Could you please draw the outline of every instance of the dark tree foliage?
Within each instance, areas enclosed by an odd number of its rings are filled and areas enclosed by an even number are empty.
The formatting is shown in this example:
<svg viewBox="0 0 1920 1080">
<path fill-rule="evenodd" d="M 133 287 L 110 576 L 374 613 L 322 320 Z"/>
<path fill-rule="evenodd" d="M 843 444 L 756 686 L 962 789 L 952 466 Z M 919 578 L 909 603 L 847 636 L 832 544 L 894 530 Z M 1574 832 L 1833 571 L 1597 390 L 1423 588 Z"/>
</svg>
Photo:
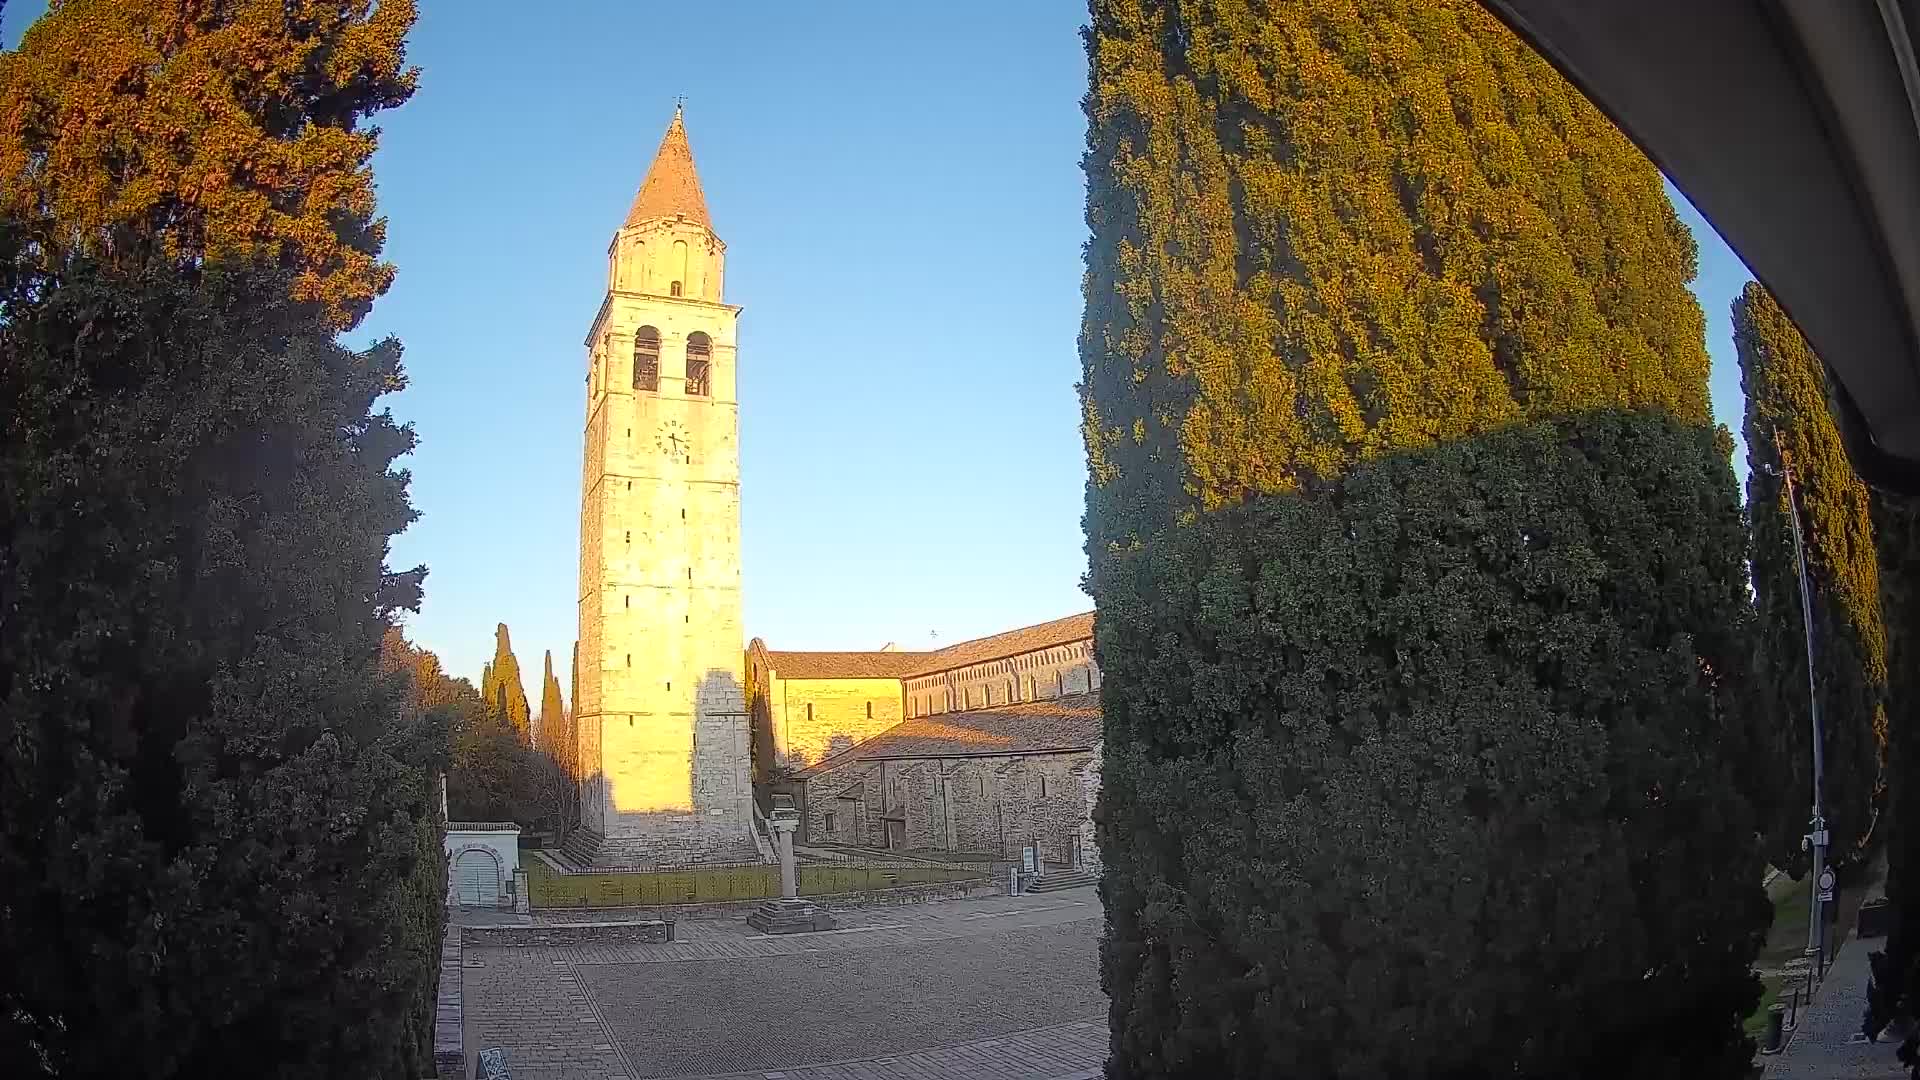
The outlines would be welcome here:
<svg viewBox="0 0 1920 1080">
<path fill-rule="evenodd" d="M 1792 322 L 1762 286 L 1749 282 L 1731 309 L 1746 406 L 1744 429 L 1749 461 L 1748 504 L 1752 530 L 1752 572 L 1764 659 L 1762 700 L 1769 706 L 1771 736 L 1788 768 L 1765 815 L 1773 858 L 1782 868 L 1806 865 L 1799 845 L 1809 826 L 1812 766 L 1805 632 L 1791 521 L 1781 470 L 1783 459 L 1791 463 L 1797 488 L 1813 602 L 1817 687 L 1821 696 L 1824 739 L 1823 802 L 1837 865 L 1864 859 L 1885 750 L 1886 645 L 1868 488 L 1853 472 L 1828 406 L 1823 367 Z"/>
<path fill-rule="evenodd" d="M 1092 0 L 1086 312 L 1081 341 L 1090 571 L 1107 727 L 1100 821 L 1108 928 L 1101 954 L 1113 1030 L 1112 1076 L 1740 1076 L 1752 1048 L 1739 1029 L 1759 990 L 1747 969 L 1768 920 L 1751 792 L 1777 776 L 1743 689 L 1754 651 L 1729 435 L 1710 429 L 1703 319 L 1688 289 L 1696 253 L 1652 166 L 1556 73 L 1474 5 L 1437 0 L 1257 4 L 1247 0 Z"/>
<path fill-rule="evenodd" d="M 1870 504 L 1877 546 L 1887 642 L 1889 715 L 1887 727 L 1887 871 L 1886 894 L 1891 910 L 1891 924 L 1884 951 L 1871 954 L 1872 981 L 1863 1030 L 1875 1036 L 1892 1020 L 1920 1021 L 1920 500 L 1875 493 Z M 1916 1080 L 1920 1080 L 1920 1024 L 1916 1024 L 1897 1052 Z"/>
<path fill-rule="evenodd" d="M 190 281 L 166 272 L 128 280 L 79 262 L 48 278 L 4 252 L 0 266 L 0 632 L 0 1075 L 411 1077 L 429 1068 L 445 877 L 435 776 L 444 765 L 444 734 L 405 706 L 403 687 L 377 669 L 389 613 L 418 604 L 423 570 L 389 571 L 387 543 L 412 520 L 406 473 L 392 467 L 414 436 L 374 403 L 404 385 L 397 341 L 354 352 L 337 345 L 323 304 L 290 302 L 286 274 L 214 268 Z"/>
</svg>

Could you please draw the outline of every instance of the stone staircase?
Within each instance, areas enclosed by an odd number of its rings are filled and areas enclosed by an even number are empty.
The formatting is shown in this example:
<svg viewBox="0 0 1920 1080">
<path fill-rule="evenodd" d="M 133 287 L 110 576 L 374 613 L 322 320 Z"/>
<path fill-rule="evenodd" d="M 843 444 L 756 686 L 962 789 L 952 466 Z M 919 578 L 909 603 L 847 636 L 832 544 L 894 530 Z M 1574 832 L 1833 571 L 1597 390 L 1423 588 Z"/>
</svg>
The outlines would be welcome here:
<svg viewBox="0 0 1920 1080">
<path fill-rule="evenodd" d="M 1023 891 L 1030 893 L 1042 893 L 1096 885 L 1099 879 L 1097 874 L 1081 869 L 1051 867 L 1024 884 Z"/>
</svg>

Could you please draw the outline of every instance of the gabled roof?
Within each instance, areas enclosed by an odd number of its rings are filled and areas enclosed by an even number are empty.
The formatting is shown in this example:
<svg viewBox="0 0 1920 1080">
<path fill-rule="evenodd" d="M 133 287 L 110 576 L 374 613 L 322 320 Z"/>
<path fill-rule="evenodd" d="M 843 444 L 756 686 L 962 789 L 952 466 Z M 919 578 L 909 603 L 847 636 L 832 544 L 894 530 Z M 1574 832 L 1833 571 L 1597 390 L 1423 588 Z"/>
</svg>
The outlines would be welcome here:
<svg viewBox="0 0 1920 1080">
<path fill-rule="evenodd" d="M 869 678 L 904 679 L 946 671 L 1092 638 L 1094 612 L 1088 612 L 959 643 L 938 650 L 921 652 L 877 651 L 794 652 L 765 650 L 767 661 L 781 679 L 838 679 Z"/>
<path fill-rule="evenodd" d="M 814 652 L 769 651 L 765 654 L 769 664 L 780 679 L 856 679 L 863 678 L 900 679 L 912 673 L 931 654 L 890 651 Z"/>
<path fill-rule="evenodd" d="M 1092 638 L 1094 613 L 1090 611 L 1075 615 L 951 645 L 924 656 L 924 662 L 910 674 L 918 676 L 958 668 Z"/>
<path fill-rule="evenodd" d="M 631 227 L 643 221 L 679 216 L 712 230 L 712 226 L 691 152 L 680 109 L 677 109 L 643 182 L 635 197 L 622 228 Z"/>
<path fill-rule="evenodd" d="M 801 771 L 801 777 L 813 776 L 853 762 L 905 758 L 996 756 L 1091 749 L 1100 738 L 1101 714 L 1098 693 L 1080 693 L 1057 698 L 977 710 L 953 712 L 907 720 Z"/>
</svg>

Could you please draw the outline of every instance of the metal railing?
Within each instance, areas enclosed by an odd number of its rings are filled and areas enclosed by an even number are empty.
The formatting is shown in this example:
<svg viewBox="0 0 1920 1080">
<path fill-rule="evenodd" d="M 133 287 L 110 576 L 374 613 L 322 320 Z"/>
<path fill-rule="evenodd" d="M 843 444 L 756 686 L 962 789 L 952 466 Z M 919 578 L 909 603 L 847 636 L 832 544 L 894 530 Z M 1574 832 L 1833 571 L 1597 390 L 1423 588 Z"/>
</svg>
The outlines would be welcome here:
<svg viewBox="0 0 1920 1080">
<path fill-rule="evenodd" d="M 544 867 L 528 875 L 529 901 L 536 908 L 633 907 L 712 903 L 772 898 L 780 895 L 779 867 L 762 863 L 665 870 L 614 871 L 561 874 Z M 920 886 L 951 885 L 991 881 L 989 864 L 859 863 L 799 864 L 798 889 L 802 897 L 860 893 L 879 893 Z"/>
</svg>

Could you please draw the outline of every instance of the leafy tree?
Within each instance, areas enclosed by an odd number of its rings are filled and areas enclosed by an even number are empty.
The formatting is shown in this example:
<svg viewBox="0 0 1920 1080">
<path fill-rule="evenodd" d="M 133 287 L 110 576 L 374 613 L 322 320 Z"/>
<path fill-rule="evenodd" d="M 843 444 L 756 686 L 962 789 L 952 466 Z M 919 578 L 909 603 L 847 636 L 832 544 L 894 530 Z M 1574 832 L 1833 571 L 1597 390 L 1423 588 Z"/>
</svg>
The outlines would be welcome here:
<svg viewBox="0 0 1920 1080">
<path fill-rule="evenodd" d="M 529 703 L 525 693 L 516 657 L 512 651 L 508 629 L 504 623 L 496 625 L 496 650 L 492 662 L 486 666 L 480 692 L 488 707 L 525 742 L 531 745 L 533 733 L 531 729 Z"/>
<path fill-rule="evenodd" d="M 1697 255 L 1652 166 L 1548 66 L 1473 5 L 1423 0 L 1264 5 L 1244 0 L 1093 0 L 1082 402 L 1090 471 L 1086 524 L 1107 739 L 1099 815 L 1114 1076 L 1741 1076 L 1752 1047 L 1739 1028 L 1760 990 L 1747 968 L 1768 918 L 1750 792 L 1772 774 L 1741 687 L 1753 650 L 1730 436 L 1710 429 L 1703 315 L 1687 289 Z"/>
<path fill-rule="evenodd" d="M 370 163 L 380 129 L 363 124 L 370 114 L 403 104 L 413 93 L 417 72 L 405 64 L 404 42 L 417 14 L 412 0 L 220 0 L 214 3 L 157 4 L 133 0 L 61 0 L 27 30 L 17 51 L 0 57 L 0 213 L 22 223 L 37 249 L 55 261 L 83 252 L 127 268 L 159 257 L 190 265 L 203 258 L 268 256 L 290 271 L 295 298 L 321 303 L 335 327 L 354 326 L 391 283 L 395 269 L 379 259 L 386 223 L 376 215 Z"/>
<path fill-rule="evenodd" d="M 1749 282 L 1731 309 L 1746 405 L 1745 430 L 1749 461 L 1748 504 L 1752 522 L 1752 573 L 1767 671 L 1762 698 L 1768 703 L 1782 760 L 1791 765 L 1769 814 L 1775 861 L 1782 866 L 1805 865 L 1799 846 L 1807 827 L 1812 773 L 1804 622 L 1791 521 L 1781 472 L 1783 460 L 1791 465 L 1796 481 L 1813 602 L 1818 691 L 1823 702 L 1824 760 L 1823 800 L 1836 863 L 1845 864 L 1863 857 L 1885 752 L 1886 636 L 1882 623 L 1878 566 L 1867 487 L 1853 472 L 1829 410 L 1822 366 L 1790 319 L 1761 285 Z"/>
<path fill-rule="evenodd" d="M 407 642 L 398 629 L 390 630 L 383 648 L 383 662 L 388 670 L 407 672 L 414 706 L 431 712 L 438 725 L 449 733 L 451 754 L 447 779 L 448 814 L 455 821 L 513 821 L 529 828 L 545 827 L 552 817 L 551 764 L 516 732 L 469 681 L 447 676 L 436 654 Z"/>
<path fill-rule="evenodd" d="M 445 765 L 444 733 L 406 704 L 402 688 L 377 669 L 388 614 L 417 605 L 424 569 L 388 570 L 387 543 L 414 518 L 396 459 L 413 447 L 413 432 L 371 406 L 404 385 L 397 342 L 343 349 L 319 306 L 290 300 L 287 274 L 216 266 L 186 277 L 162 268 L 134 277 L 79 259 L 50 274 L 2 243 L 0 248 L 0 552 L 0 847 L 0 1074 L 106 1076 L 136 1065 L 147 1076 L 416 1076 L 428 1069 L 445 886 L 435 774 Z"/>
</svg>

